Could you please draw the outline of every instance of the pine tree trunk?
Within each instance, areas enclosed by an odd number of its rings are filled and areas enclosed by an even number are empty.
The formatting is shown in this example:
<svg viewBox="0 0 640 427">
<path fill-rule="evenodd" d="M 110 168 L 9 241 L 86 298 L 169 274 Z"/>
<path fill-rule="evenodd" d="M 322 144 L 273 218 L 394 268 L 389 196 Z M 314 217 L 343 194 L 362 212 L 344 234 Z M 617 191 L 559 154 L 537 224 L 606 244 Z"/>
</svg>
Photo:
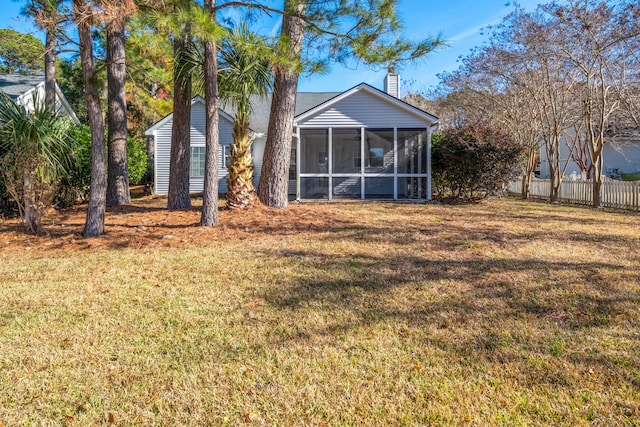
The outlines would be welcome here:
<svg viewBox="0 0 640 427">
<path fill-rule="evenodd" d="M 167 208 L 171 210 L 176 209 L 184 209 L 192 207 L 189 193 L 190 163 L 190 156 L 191 96 L 192 88 L 191 79 L 177 72 L 174 66 L 174 84 L 173 117 L 172 136 L 170 160 L 169 183 Z M 185 31 L 183 35 L 174 37 L 174 58 L 179 58 L 183 49 L 189 49 L 191 44 L 189 31 Z"/>
<path fill-rule="evenodd" d="M 288 181 L 295 109 L 298 80 L 298 73 L 279 65 L 274 68 L 274 88 L 262 169 L 258 191 L 258 196 L 262 203 L 270 207 L 279 208 L 284 208 L 288 206 Z M 304 23 L 301 18 L 284 14 L 282 28 L 281 37 L 289 40 L 289 53 L 296 61 L 300 59 L 304 34 Z M 295 8 L 295 12 L 300 15 L 304 13 L 306 4 L 302 2 L 294 6 L 292 0 L 286 0 L 285 5 L 285 10 Z"/>
<path fill-rule="evenodd" d="M 205 56 L 205 87 L 206 109 L 206 120 L 205 141 L 206 147 L 202 213 L 200 224 L 204 226 L 213 226 L 218 224 L 218 174 L 219 140 L 219 98 L 217 84 L 217 46 L 215 41 L 208 40 L 204 42 Z M 205 0 L 205 8 L 211 12 L 211 19 L 214 23 L 216 18 L 214 10 L 215 0 Z"/>
<path fill-rule="evenodd" d="M 107 25 L 107 67 L 108 89 L 108 171 L 107 204 L 111 206 L 119 206 L 131 203 L 129 188 L 127 152 L 127 120 L 126 97 L 126 78 L 124 18 L 110 20 Z"/>
<path fill-rule="evenodd" d="M 98 94 L 93 84 L 95 80 L 95 67 L 93 56 L 90 18 L 91 20 L 91 9 L 84 0 L 73 0 L 74 14 L 78 29 L 83 80 L 88 119 L 91 132 L 91 164 L 92 162 L 89 202 L 83 236 L 92 237 L 104 234 L 104 220 L 106 204 L 106 147 L 104 135 L 104 123 Z"/>
<path fill-rule="evenodd" d="M 56 73 L 55 66 L 57 53 L 56 50 L 57 46 L 56 39 L 55 30 L 51 28 L 47 28 L 46 35 L 46 42 L 44 59 L 45 65 L 45 106 L 51 111 L 56 111 Z"/>
<path fill-rule="evenodd" d="M 233 133 L 234 144 L 230 146 L 231 161 L 227 168 L 229 175 L 227 182 L 227 206 L 232 209 L 239 208 L 247 209 L 255 202 L 256 196 L 255 189 L 253 183 L 253 170 L 251 148 L 253 138 L 249 135 L 248 128 L 249 123 L 247 117 L 237 117 L 234 122 Z"/>
</svg>

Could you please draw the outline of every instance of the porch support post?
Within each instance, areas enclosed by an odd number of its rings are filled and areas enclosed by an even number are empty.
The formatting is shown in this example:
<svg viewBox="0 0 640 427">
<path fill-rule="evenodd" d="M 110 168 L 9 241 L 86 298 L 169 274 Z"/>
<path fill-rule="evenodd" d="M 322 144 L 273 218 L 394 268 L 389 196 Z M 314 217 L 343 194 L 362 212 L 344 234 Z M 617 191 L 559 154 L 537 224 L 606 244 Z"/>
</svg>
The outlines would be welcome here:
<svg viewBox="0 0 640 427">
<path fill-rule="evenodd" d="M 328 200 L 332 200 L 333 187 L 332 176 L 332 167 L 333 149 L 332 132 L 333 128 L 328 128 L 328 147 L 327 156 L 328 180 Z"/>
<path fill-rule="evenodd" d="M 364 200 L 365 198 L 365 160 L 366 162 L 365 153 L 365 129 L 363 126 L 361 129 L 361 186 L 361 199 Z"/>
<path fill-rule="evenodd" d="M 301 180 L 300 176 L 301 160 L 301 145 L 300 128 L 297 128 L 295 133 L 296 143 L 296 199 L 297 201 L 301 200 Z"/>
<path fill-rule="evenodd" d="M 422 134 L 421 132 L 418 136 L 418 148 L 417 165 L 416 172 L 421 174 L 422 166 L 422 158 L 423 150 L 425 149 L 426 141 L 423 141 Z M 422 199 L 422 192 L 423 188 L 421 178 L 417 178 L 418 185 L 417 199 Z M 426 170 L 426 164 L 425 167 Z"/>
<path fill-rule="evenodd" d="M 430 125 L 427 129 L 427 148 L 426 146 L 427 152 L 427 182 L 426 197 L 428 201 L 432 200 L 432 156 L 431 152 L 432 126 Z"/>
<path fill-rule="evenodd" d="M 394 200 L 398 200 L 398 190 L 397 192 L 398 186 L 398 128 L 394 127 L 393 145 L 394 165 L 394 171 L 393 186 L 394 186 L 393 190 Z"/>
</svg>

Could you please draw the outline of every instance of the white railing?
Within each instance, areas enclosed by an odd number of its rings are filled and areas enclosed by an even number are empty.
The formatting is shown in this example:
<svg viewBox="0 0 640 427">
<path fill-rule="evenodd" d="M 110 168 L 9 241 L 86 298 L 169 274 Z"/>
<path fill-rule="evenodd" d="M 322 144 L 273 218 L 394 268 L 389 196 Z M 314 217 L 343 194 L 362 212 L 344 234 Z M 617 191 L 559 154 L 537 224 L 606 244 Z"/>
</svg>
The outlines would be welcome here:
<svg viewBox="0 0 640 427">
<path fill-rule="evenodd" d="M 625 182 L 607 179 L 603 181 L 601 191 L 601 206 L 620 209 L 640 211 L 640 181 Z M 593 200 L 592 193 L 592 186 L 593 184 L 591 180 L 574 180 L 564 179 L 560 187 L 558 201 L 569 203 L 591 205 Z M 531 180 L 530 189 L 530 197 L 537 198 L 548 199 L 550 191 L 550 180 L 546 179 L 534 179 Z M 522 180 L 517 180 L 509 183 L 507 187 L 508 191 L 513 193 L 522 194 Z"/>
</svg>

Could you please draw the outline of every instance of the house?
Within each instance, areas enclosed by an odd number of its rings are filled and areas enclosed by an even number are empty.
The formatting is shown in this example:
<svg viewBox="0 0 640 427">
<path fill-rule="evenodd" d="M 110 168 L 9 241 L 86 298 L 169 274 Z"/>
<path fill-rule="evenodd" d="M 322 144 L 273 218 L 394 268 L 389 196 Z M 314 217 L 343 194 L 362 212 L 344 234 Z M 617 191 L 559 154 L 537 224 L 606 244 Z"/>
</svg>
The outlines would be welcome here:
<svg viewBox="0 0 640 427">
<path fill-rule="evenodd" d="M 0 91 L 10 96 L 17 104 L 26 106 L 28 109 L 33 107 L 34 96 L 40 102 L 44 102 L 45 96 L 45 75 L 4 74 L 0 74 Z M 56 95 L 57 109 L 64 114 L 68 115 L 76 124 L 80 123 L 75 113 L 64 95 L 56 83 Z"/>
<path fill-rule="evenodd" d="M 621 174 L 625 173 L 628 174 L 640 173 L 640 136 L 635 132 L 621 133 L 615 136 L 610 136 L 604 146 L 602 151 L 603 169 L 603 174 L 609 177 L 619 179 Z M 582 156 L 579 155 L 579 150 L 573 147 L 573 157 L 571 148 L 572 142 L 566 143 L 567 137 L 569 141 L 573 141 L 576 131 L 568 130 L 565 136 L 561 137 L 559 154 L 560 166 L 566 176 L 580 178 L 582 175 L 581 170 L 575 159 L 583 158 L 587 165 L 589 156 L 585 146 Z M 549 178 L 549 164 L 545 146 L 542 145 L 540 151 L 540 178 Z"/>
<path fill-rule="evenodd" d="M 439 124 L 436 117 L 399 99 L 399 75 L 390 73 L 385 79 L 385 92 L 364 83 L 358 85 L 344 92 L 298 93 L 295 113 L 289 185 L 289 194 L 292 199 L 379 199 L 404 200 L 408 199 L 431 200 L 431 159 L 430 150 L 431 134 Z M 199 192 L 203 189 L 205 133 L 205 106 L 203 98 L 195 97 L 192 102 L 191 123 L 191 147 L 190 192 Z M 168 194 L 172 118 L 171 114 L 149 128 L 144 134 L 155 137 L 155 190 L 157 194 Z M 261 171 L 271 100 L 270 95 L 262 98 L 253 97 L 250 127 L 256 137 L 253 144 L 254 170 L 254 185 L 258 184 Z M 219 192 L 226 192 L 226 165 L 229 160 L 229 145 L 233 143 L 231 134 L 233 110 L 229 109 L 220 112 L 220 135 Z"/>
</svg>

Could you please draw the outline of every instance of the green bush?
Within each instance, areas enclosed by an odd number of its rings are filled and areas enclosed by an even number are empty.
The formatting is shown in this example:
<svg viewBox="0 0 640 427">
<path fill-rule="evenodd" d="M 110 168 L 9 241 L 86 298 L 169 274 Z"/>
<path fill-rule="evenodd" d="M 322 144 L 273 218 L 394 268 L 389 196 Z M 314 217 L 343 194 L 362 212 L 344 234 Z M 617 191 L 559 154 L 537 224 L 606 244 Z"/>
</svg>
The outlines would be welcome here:
<svg viewBox="0 0 640 427">
<path fill-rule="evenodd" d="M 72 128 L 70 132 L 70 138 L 72 147 L 70 155 L 71 165 L 66 175 L 64 175 L 58 184 L 58 190 L 54 201 L 56 206 L 63 207 L 69 206 L 77 202 L 83 202 L 87 200 L 89 196 L 91 171 L 91 135 L 89 126 L 85 125 L 79 125 Z"/>
<path fill-rule="evenodd" d="M 72 146 L 72 166 L 67 176 L 63 177 L 59 183 L 56 199 L 56 206 L 64 207 L 79 202 L 85 202 L 89 197 L 91 173 L 91 135 L 90 128 L 86 125 L 80 125 L 73 128 L 71 132 Z M 148 176 L 146 142 L 130 136 L 127 141 L 129 177 L 130 185 L 136 185 L 144 183 Z"/>
<path fill-rule="evenodd" d="M 507 182 L 517 176 L 521 168 L 520 164 L 524 151 L 524 147 L 515 141 L 509 133 L 502 129 L 488 123 L 462 123 L 439 134 L 434 135 L 432 142 L 432 178 L 436 197 L 441 199 L 448 198 L 472 200 L 501 192 Z"/>
<path fill-rule="evenodd" d="M 130 185 L 135 185 L 144 184 L 148 176 L 148 158 L 146 148 L 146 141 L 130 136 L 127 141 L 128 173 Z"/>
</svg>

